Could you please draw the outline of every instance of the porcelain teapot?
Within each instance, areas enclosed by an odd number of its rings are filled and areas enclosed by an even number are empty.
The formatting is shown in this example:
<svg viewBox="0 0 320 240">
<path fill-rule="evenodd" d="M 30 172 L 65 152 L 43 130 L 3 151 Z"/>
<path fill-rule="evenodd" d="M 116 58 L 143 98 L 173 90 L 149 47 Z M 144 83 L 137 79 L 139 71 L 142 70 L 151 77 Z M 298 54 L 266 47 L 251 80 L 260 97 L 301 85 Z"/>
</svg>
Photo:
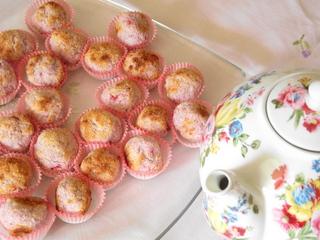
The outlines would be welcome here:
<svg viewBox="0 0 320 240">
<path fill-rule="evenodd" d="M 215 232 L 227 239 L 237 240 L 251 239 L 258 240 L 267 239 L 282 240 L 286 239 L 315 240 L 320 239 L 320 71 L 312 70 L 303 70 L 288 72 L 270 72 L 253 77 L 227 94 L 219 104 L 208 120 L 204 135 L 204 141 L 200 150 L 200 175 L 201 185 L 205 193 L 204 208 L 208 222 Z"/>
</svg>

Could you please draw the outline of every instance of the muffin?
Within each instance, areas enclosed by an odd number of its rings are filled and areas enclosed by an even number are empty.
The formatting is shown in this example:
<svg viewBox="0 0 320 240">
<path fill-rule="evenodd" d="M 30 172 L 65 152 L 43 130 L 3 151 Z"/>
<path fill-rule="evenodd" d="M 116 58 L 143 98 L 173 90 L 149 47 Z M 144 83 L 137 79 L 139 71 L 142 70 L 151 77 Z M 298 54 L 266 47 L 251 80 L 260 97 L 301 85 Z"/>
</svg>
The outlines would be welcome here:
<svg viewBox="0 0 320 240">
<path fill-rule="evenodd" d="M 35 132 L 35 128 L 30 119 L 27 115 L 20 113 L 16 113 L 9 116 L 0 116 L 0 144 L 12 151 L 22 152 L 27 151 L 33 136 Z"/>
<path fill-rule="evenodd" d="M 137 49 L 129 52 L 125 58 L 123 64 L 123 72 L 133 77 L 139 78 L 143 80 L 147 80 L 151 81 L 157 79 L 160 75 L 162 71 L 161 61 L 160 57 L 156 54 L 150 51 L 143 49 Z"/>
<path fill-rule="evenodd" d="M 191 68 L 181 68 L 172 72 L 165 77 L 164 90 L 165 88 L 166 96 L 171 100 L 177 102 L 187 101 L 196 98 L 200 91 L 202 86 L 202 77 L 199 71 L 195 69 Z"/>
<path fill-rule="evenodd" d="M 163 165 L 163 160 L 162 158 L 160 146 L 156 139 L 150 136 L 135 136 L 130 138 L 125 145 L 124 150 L 127 162 L 129 168 L 135 171 L 140 171 L 145 172 L 154 171 L 156 172 L 161 170 Z"/>
<path fill-rule="evenodd" d="M 23 159 L 15 157 L 9 156 L 1 156 L 0 159 L 0 194 L 9 194 L 18 192 L 24 190 L 30 186 L 32 178 L 32 169 L 27 159 Z"/>
<path fill-rule="evenodd" d="M 136 120 L 136 126 L 144 130 L 156 133 L 166 132 L 169 128 L 168 119 L 168 114 L 166 109 L 161 106 L 157 105 L 146 105 L 139 114 Z"/>
<path fill-rule="evenodd" d="M 127 79 L 124 80 L 108 86 L 102 91 L 100 98 L 104 105 L 105 105 L 117 111 L 124 112 L 128 112 L 134 108 L 140 101 L 143 96 L 142 97 L 142 92 L 140 88 L 137 84 L 137 83 L 131 80 Z"/>
<path fill-rule="evenodd" d="M 85 141 L 92 142 L 117 142 L 121 139 L 124 130 L 120 119 L 108 111 L 103 109 L 91 109 L 83 114 L 80 118 L 79 127 L 80 132 L 81 136 Z"/>
<path fill-rule="evenodd" d="M 56 201 L 56 207 L 58 211 L 73 213 L 78 213 L 82 214 L 86 213 L 90 206 L 91 202 L 91 192 L 89 184 L 83 180 L 75 176 L 69 176 L 60 181 L 56 189 L 55 197 Z"/>
<path fill-rule="evenodd" d="M 61 119 L 63 114 L 63 100 L 61 95 L 59 91 L 55 89 L 49 89 L 51 88 L 46 89 L 33 89 L 27 92 L 24 98 L 25 110 L 29 114 L 41 124 L 47 124 L 55 122 Z"/>
<path fill-rule="evenodd" d="M 19 60 L 27 54 L 35 50 L 36 47 L 35 40 L 32 35 L 27 32 L 20 30 L 9 30 L 1 32 L 0 33 L 0 58 L 1 58 L 8 61 L 17 61 Z"/>
<path fill-rule="evenodd" d="M 21 236 L 27 234 L 31 232 L 39 226 L 46 218 L 48 214 L 48 208 L 47 204 L 43 199 L 36 197 L 29 197 L 19 198 L 15 197 L 13 198 L 8 198 L 5 202 L 1 207 L 0 212 L 0 221 L 4 228 L 9 231 L 12 236 Z"/>
<path fill-rule="evenodd" d="M 0 59 L 0 97 L 2 97 L 6 96 L 11 93 L 14 92 L 17 87 L 18 83 L 16 75 L 14 70 L 12 66 L 6 61 L 2 59 Z"/>
<path fill-rule="evenodd" d="M 78 151 L 78 144 L 76 139 L 70 130 L 63 128 L 52 128 L 43 130 L 38 137 L 34 146 L 34 154 L 35 158 L 44 168 L 49 169 L 54 169 L 67 170 L 72 162 L 76 156 Z"/>
<path fill-rule="evenodd" d="M 120 157 L 112 152 L 105 148 L 99 148 L 91 151 L 82 161 L 80 167 L 81 172 L 90 178 L 96 181 L 105 182 L 111 182 L 115 181 L 118 177 L 120 173 L 121 169 L 121 162 Z"/>
<path fill-rule="evenodd" d="M 87 40 L 86 36 L 75 31 L 70 29 L 59 29 L 61 30 L 57 30 L 53 31 L 49 37 L 48 43 L 52 52 L 58 56 L 65 62 L 70 65 L 77 64 L 80 60 L 80 59 L 82 52 Z"/>
<path fill-rule="evenodd" d="M 176 107 L 173 114 L 173 123 L 176 129 L 180 134 L 184 138 L 190 141 L 195 142 L 201 141 L 203 132 L 205 128 L 206 122 L 210 115 L 206 107 L 198 103 L 192 102 L 183 102 Z"/>
<path fill-rule="evenodd" d="M 32 22 L 36 29 L 41 33 L 48 33 L 56 29 L 58 29 L 68 24 L 68 18 L 66 10 L 59 4 L 53 1 L 48 1 L 37 8 L 32 16 Z"/>
<path fill-rule="evenodd" d="M 128 46 L 131 47 L 141 44 L 145 42 L 149 39 L 151 34 L 153 34 L 153 28 L 152 23 L 145 14 L 138 12 L 123 12 L 116 17 L 114 22 L 115 26 L 115 34 L 119 41 Z"/>
<path fill-rule="evenodd" d="M 98 42 L 96 43 L 92 43 L 87 50 L 84 55 L 84 62 L 88 68 L 89 68 L 94 71 L 101 72 L 108 72 L 114 69 L 120 61 L 122 57 L 124 54 L 124 50 L 118 45 L 112 42 Z"/>
<path fill-rule="evenodd" d="M 63 81 L 65 72 L 64 67 L 62 62 L 59 58 L 52 55 L 46 52 L 41 53 L 33 56 L 31 56 L 28 60 L 25 67 L 26 75 L 26 80 L 30 83 L 36 86 L 56 86 L 60 85 Z"/>
</svg>

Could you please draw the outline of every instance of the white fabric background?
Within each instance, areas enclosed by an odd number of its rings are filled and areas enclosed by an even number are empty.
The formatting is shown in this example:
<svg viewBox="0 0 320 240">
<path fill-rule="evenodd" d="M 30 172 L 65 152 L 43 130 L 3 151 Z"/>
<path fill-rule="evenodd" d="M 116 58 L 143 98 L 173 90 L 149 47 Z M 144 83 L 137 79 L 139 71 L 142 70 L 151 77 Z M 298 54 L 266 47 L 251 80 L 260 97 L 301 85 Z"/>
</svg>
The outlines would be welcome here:
<svg viewBox="0 0 320 240">
<path fill-rule="evenodd" d="M 220 55 L 237 65 L 250 75 L 274 68 L 293 68 L 306 66 L 309 67 L 317 67 L 319 54 L 319 49 L 318 44 L 320 36 L 320 15 L 319 11 L 320 7 L 320 1 L 316 0 L 240 0 L 164 0 L 158 1 L 124 0 L 115 1 L 124 4 L 132 8 L 139 9 L 148 13 L 156 20 L 172 28 L 204 46 L 215 51 Z M 298 47 L 291 44 L 298 38 L 303 34 L 310 45 L 312 53 L 307 59 L 303 57 Z"/>
</svg>

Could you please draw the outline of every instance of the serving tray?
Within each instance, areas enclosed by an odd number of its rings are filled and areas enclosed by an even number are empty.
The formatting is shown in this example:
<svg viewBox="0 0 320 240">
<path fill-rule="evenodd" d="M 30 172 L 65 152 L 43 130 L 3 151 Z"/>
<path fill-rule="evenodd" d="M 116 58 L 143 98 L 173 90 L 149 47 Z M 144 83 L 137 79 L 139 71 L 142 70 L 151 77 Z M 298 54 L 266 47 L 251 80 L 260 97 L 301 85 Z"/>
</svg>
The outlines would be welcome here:
<svg viewBox="0 0 320 240">
<path fill-rule="evenodd" d="M 106 193 L 105 203 L 101 210 L 89 221 L 80 225 L 66 224 L 57 219 L 45 239 L 66 239 L 70 240 L 91 239 L 105 239 L 122 240 L 133 239 L 146 240 L 155 239 L 164 235 L 168 228 L 183 212 L 200 188 L 198 171 L 199 167 L 199 149 L 189 149 L 179 145 L 175 145 L 171 164 L 166 171 L 155 179 L 143 181 L 126 176 L 123 182 L 116 188 Z M 226 90 L 243 80 L 243 74 L 241 70 L 216 55 L 211 51 L 202 47 L 190 39 L 186 39 L 176 32 L 168 27 L 158 23 L 158 35 L 150 47 L 161 54 L 165 59 L 167 64 L 178 62 L 189 62 L 197 66 L 202 72 L 205 78 L 206 89 L 203 98 L 214 104 L 222 97 Z M 108 24 L 117 13 L 128 10 L 121 6 L 108 1 L 88 0 L 67 0 L 74 8 L 76 13 L 75 20 L 75 25 L 93 36 L 106 35 Z M 95 90 L 103 81 L 92 78 L 81 69 L 71 73 L 67 82 L 63 88 L 63 92 L 69 96 L 73 110 L 67 126 L 72 128 L 75 120 L 79 114 L 88 108 L 96 106 L 97 102 L 94 96 Z M 18 28 L 27 30 L 24 20 L 25 12 L 31 1 L 19 0 L 12 1 L 2 0 L 0 4 L 0 30 L 12 28 Z M 42 195 L 50 179 L 46 178 L 37 194 Z M 1 111 L 14 108 L 16 101 L 1 107 Z M 201 207 L 198 212 L 202 212 Z"/>
</svg>

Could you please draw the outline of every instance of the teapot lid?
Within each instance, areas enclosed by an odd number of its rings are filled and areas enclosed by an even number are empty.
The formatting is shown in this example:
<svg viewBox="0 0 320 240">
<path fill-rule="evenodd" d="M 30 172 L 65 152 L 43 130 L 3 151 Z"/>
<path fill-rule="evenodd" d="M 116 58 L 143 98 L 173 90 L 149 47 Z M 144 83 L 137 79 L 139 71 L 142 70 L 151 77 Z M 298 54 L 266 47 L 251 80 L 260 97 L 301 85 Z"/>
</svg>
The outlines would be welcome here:
<svg viewBox="0 0 320 240">
<path fill-rule="evenodd" d="M 278 82 L 271 91 L 268 97 L 266 107 L 267 116 L 270 123 L 274 130 L 285 140 L 291 144 L 302 149 L 310 151 L 320 152 L 320 73 L 314 72 L 300 72 L 284 76 Z"/>
</svg>

